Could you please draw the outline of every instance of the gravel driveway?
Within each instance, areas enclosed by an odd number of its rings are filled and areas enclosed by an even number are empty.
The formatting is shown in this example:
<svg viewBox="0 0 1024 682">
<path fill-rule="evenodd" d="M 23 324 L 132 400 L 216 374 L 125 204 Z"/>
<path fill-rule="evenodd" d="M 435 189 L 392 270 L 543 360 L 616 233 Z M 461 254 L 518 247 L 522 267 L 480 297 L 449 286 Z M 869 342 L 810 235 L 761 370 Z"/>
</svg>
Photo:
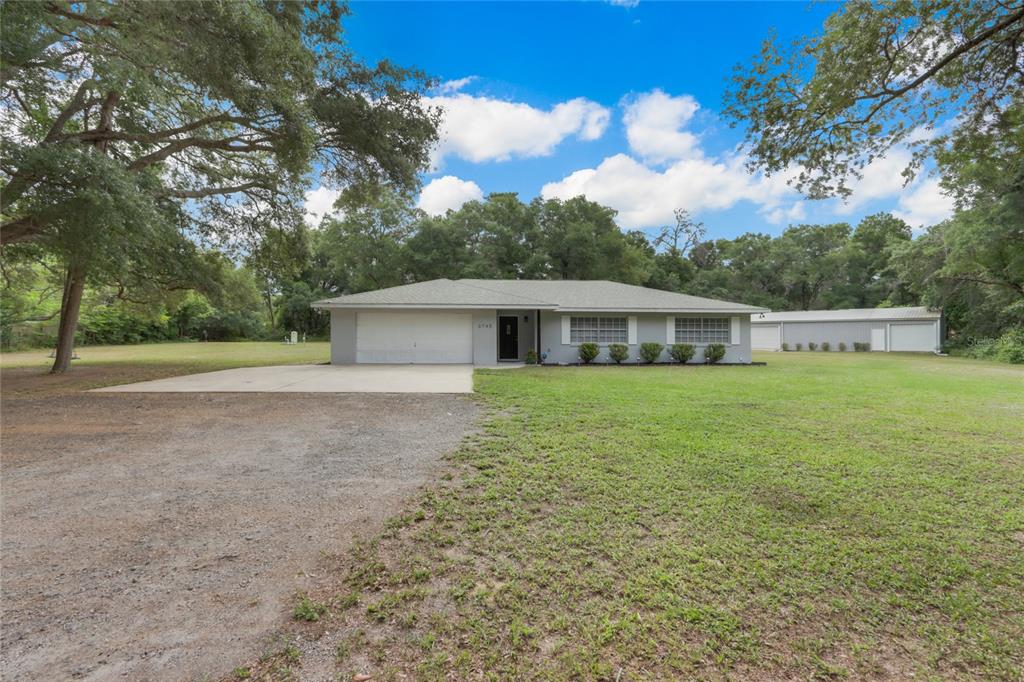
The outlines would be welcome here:
<svg viewBox="0 0 1024 682">
<path fill-rule="evenodd" d="M 330 553 L 342 553 L 356 537 L 374 533 L 437 468 L 441 454 L 455 447 L 474 421 L 476 409 L 470 398 L 452 395 L 218 394 L 72 394 L 47 399 L 28 397 L 3 401 L 2 649 L 0 675 L 4 679 L 193 679 L 224 674 L 272 644 L 276 629 L 292 608 L 295 592 L 313 586 Z"/>
</svg>

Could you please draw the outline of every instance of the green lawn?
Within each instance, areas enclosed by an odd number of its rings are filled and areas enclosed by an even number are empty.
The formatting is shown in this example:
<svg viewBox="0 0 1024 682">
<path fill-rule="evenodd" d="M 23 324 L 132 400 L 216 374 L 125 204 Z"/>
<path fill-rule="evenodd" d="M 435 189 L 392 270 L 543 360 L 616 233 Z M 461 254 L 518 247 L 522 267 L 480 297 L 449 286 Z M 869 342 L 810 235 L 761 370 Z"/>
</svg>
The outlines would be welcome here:
<svg viewBox="0 0 1024 682">
<path fill-rule="evenodd" d="M 1024 368 L 932 356 L 792 353 L 762 355 L 767 367 L 540 368 L 476 373 L 477 390 L 490 411 L 483 432 L 452 457 L 452 471 L 383 533 L 340 563 L 334 586 L 312 599 L 331 606 L 316 624 L 296 623 L 296 629 L 315 628 L 336 648 L 340 677 L 371 671 L 374 681 L 408 676 L 431 679 L 637 679 L 980 678 L 1020 679 L 1024 663 Z M 303 664 L 295 652 L 254 666 L 254 674 Z"/>
<path fill-rule="evenodd" d="M 81 359 L 73 361 L 71 370 L 63 375 L 51 375 L 47 373 L 53 361 L 47 349 L 0 353 L 4 398 L 41 398 L 100 387 L 238 367 L 286 364 L 322 363 L 329 361 L 329 342 L 310 342 L 293 346 L 277 342 L 185 342 L 111 346 L 83 346 L 76 350 Z"/>
<path fill-rule="evenodd" d="M 328 362 L 330 345 L 326 342 L 310 342 L 293 346 L 277 342 L 186 342 L 182 343 L 161 343 L 115 346 L 85 346 L 75 349 L 80 359 L 73 362 L 73 367 L 101 365 L 187 365 L 202 371 L 247 366 Z M 54 361 L 49 357 L 50 349 L 0 353 L 0 366 L 7 368 L 24 367 L 48 368 Z"/>
</svg>

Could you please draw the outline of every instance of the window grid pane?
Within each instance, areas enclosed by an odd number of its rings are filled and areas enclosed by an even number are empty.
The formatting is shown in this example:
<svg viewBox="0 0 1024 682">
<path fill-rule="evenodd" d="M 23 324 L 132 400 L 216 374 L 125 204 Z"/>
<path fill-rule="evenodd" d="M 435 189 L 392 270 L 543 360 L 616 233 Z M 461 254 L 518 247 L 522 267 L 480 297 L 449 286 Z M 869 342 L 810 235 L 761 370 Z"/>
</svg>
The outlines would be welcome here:
<svg viewBox="0 0 1024 682">
<path fill-rule="evenodd" d="M 692 318 L 676 317 L 675 322 L 675 338 L 677 343 L 693 343 L 697 344 L 718 343 L 730 344 L 731 321 L 727 318 Z"/>
<path fill-rule="evenodd" d="M 602 344 L 619 343 L 626 343 L 628 339 L 628 323 L 626 318 L 618 317 L 574 317 L 570 318 L 570 343 L 583 343 L 590 342 Z"/>
</svg>

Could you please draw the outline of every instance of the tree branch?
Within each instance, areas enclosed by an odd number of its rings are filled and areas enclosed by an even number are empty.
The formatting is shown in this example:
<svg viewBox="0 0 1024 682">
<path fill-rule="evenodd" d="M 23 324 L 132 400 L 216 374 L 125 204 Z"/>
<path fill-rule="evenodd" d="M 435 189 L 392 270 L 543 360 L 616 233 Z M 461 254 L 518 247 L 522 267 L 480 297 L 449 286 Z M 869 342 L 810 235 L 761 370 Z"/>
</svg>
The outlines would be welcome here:
<svg viewBox="0 0 1024 682">
<path fill-rule="evenodd" d="M 216 187 L 197 190 L 177 190 L 166 193 L 170 197 L 191 199 L 202 198 L 215 195 L 224 195 L 236 193 L 257 188 L 272 190 L 264 183 L 254 181 L 234 186 Z"/>
<path fill-rule="evenodd" d="M 108 17 L 97 18 L 78 13 L 62 8 L 55 3 L 51 2 L 44 6 L 47 11 L 53 14 L 76 21 L 94 26 L 105 27 L 116 27 L 116 23 Z"/>
</svg>

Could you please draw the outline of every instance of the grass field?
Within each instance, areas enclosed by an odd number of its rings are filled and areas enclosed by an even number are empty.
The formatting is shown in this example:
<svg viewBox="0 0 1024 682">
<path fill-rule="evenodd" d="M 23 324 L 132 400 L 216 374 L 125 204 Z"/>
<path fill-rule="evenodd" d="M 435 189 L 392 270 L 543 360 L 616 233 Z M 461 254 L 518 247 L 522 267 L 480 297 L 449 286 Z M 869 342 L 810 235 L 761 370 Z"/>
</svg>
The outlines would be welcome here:
<svg viewBox="0 0 1024 682">
<path fill-rule="evenodd" d="M 491 411 L 480 436 L 453 456 L 451 473 L 389 525 L 383 534 L 340 562 L 333 586 L 301 603 L 294 626 L 301 640 L 332 649 L 340 679 L 371 672 L 374 679 L 513 679 L 546 680 L 906 678 L 1020 679 L 1024 663 L 1024 368 L 932 356 L 794 353 L 763 355 L 768 367 L 541 368 L 477 373 L 477 390 Z M 289 648 L 238 674 L 269 675 L 303 665 L 299 649 Z M 318 623 L 301 620 L 312 608 Z"/>
<path fill-rule="evenodd" d="M 194 367 L 199 371 L 247 366 L 328 362 L 330 345 L 326 342 L 309 342 L 292 346 L 277 342 L 186 342 L 182 343 L 162 343 L 119 346 L 86 346 L 75 349 L 80 359 L 73 362 L 73 367 L 103 365 L 184 365 Z M 53 362 L 48 348 L 36 350 L 0 353 L 0 366 L 9 368 L 24 367 L 48 368 Z"/>
<path fill-rule="evenodd" d="M 319 342 L 289 345 L 278 342 L 187 342 L 108 346 L 84 346 L 75 350 L 81 359 L 72 361 L 72 369 L 64 375 L 52 376 L 47 373 L 53 361 L 47 349 L 0 353 L 4 396 L 39 397 L 118 384 L 247 366 L 317 363 L 329 362 L 329 342 Z"/>
</svg>

